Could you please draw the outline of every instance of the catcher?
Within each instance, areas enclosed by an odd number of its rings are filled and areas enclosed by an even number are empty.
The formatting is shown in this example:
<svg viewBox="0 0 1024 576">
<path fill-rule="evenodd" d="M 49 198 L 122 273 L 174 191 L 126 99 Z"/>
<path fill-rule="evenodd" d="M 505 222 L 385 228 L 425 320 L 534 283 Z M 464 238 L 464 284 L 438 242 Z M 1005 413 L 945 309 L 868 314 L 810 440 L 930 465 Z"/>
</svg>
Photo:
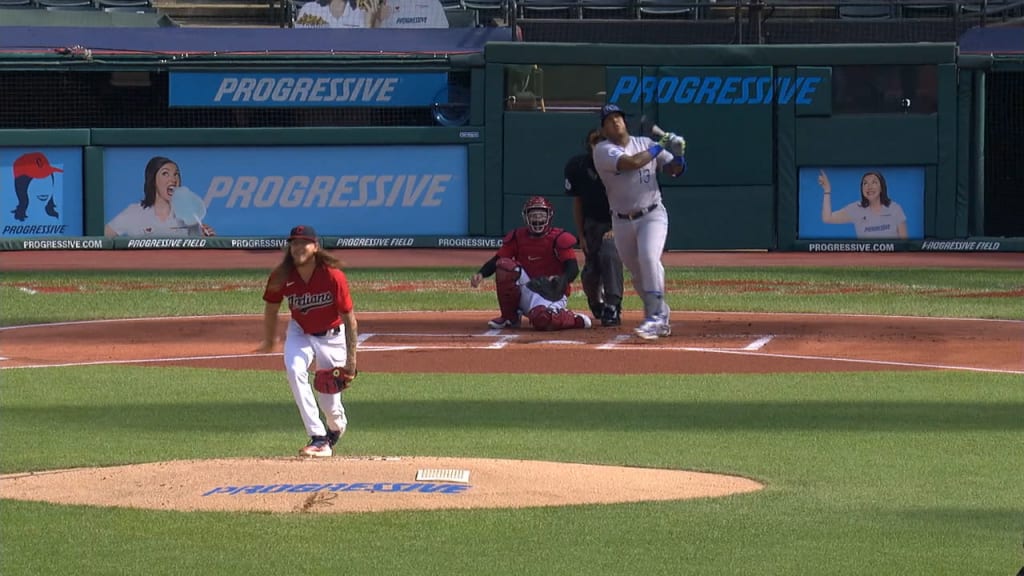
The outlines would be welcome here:
<svg viewBox="0 0 1024 576">
<path fill-rule="evenodd" d="M 515 328 L 521 326 L 521 316 L 526 315 L 535 330 L 557 330 L 592 327 L 592 321 L 588 316 L 570 311 L 567 306 L 572 283 L 580 271 L 573 247 L 576 243 L 576 237 L 563 229 L 551 226 L 554 210 L 551 204 L 542 196 L 533 196 L 523 205 L 522 214 L 525 225 L 512 230 L 504 237 L 502 248 L 471 277 L 470 284 L 474 288 L 480 285 L 482 279 L 494 275 L 500 316 L 489 321 L 488 326 L 494 329 Z"/>
<path fill-rule="evenodd" d="M 333 453 L 333 448 L 348 427 L 341 391 L 349 387 L 357 374 L 356 361 L 357 324 L 347 279 L 338 260 L 320 247 L 315 230 L 309 226 L 297 226 L 291 230 L 284 259 L 270 274 L 264 293 L 264 339 L 257 352 L 269 352 L 275 349 L 279 309 L 283 299 L 288 298 L 291 317 L 287 327 L 284 345 L 284 361 L 287 379 L 310 441 L 300 451 L 300 455 L 310 457 L 330 457 Z M 310 366 L 315 367 L 312 390 L 310 386 Z M 326 418 L 326 424 L 319 418 L 318 405 Z"/>
</svg>

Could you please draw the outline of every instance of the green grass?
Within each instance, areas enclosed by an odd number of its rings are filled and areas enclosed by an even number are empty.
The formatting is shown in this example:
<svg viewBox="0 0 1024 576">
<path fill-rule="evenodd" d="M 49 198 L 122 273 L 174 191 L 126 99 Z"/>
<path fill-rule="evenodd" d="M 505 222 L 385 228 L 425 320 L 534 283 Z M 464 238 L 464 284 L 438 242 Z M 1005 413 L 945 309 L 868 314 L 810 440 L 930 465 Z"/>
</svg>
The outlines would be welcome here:
<svg viewBox="0 0 1024 576">
<path fill-rule="evenodd" d="M 1021 375 L 931 371 L 764 375 L 606 375 L 526 374 L 364 374 L 346 398 L 351 427 L 344 441 L 344 453 L 517 458 L 705 470 L 750 476 L 767 484 L 762 492 L 719 499 L 508 510 L 438 511 L 344 515 L 161 512 L 0 501 L 0 573 L 7 575 L 180 574 L 253 575 L 355 574 L 620 575 L 800 574 L 1011 575 L 1024 563 L 1024 488 L 1020 447 L 1024 445 L 1024 388 Z M 117 366 L 0 370 L 0 471 L 8 472 L 197 458 L 291 455 L 305 439 L 282 372 Z M 1022 288 L 1019 271 L 699 269 L 669 271 L 672 307 L 681 310 L 836 311 L 917 315 L 1022 318 L 1021 299 L 1002 295 Z M 264 271 L 229 271 L 215 276 L 205 273 L 4 274 L 0 282 L 0 325 L 109 317 L 259 312 Z M 360 310 L 491 309 L 493 293 L 462 289 L 470 270 L 350 270 Z M 29 294 L 18 288 L 26 283 L 36 287 L 86 286 L 85 292 Z M 418 279 L 428 280 L 429 291 L 388 291 Z M 122 283 L 153 285 L 141 290 L 122 290 Z M 230 292 L 212 290 L 232 282 L 239 286 Z"/>
<path fill-rule="evenodd" d="M 1013 570 L 1024 520 L 1024 486 L 1019 482 L 1020 462 L 1012 455 L 1024 432 L 1024 388 L 1013 374 L 870 373 L 733 376 L 633 376 L 625 386 L 617 376 L 535 375 L 513 386 L 506 375 L 368 374 L 348 397 L 351 429 L 345 440 L 346 453 L 522 458 L 720 471 L 747 475 L 768 484 L 762 493 L 713 500 L 518 510 L 394 513 L 342 516 L 147 512 L 5 501 L 0 516 L 4 530 L 4 574 L 292 574 L 339 571 L 350 574 L 435 574 L 447 571 L 494 574 L 714 574 L 794 574 L 822 565 L 839 574 L 1004 574 Z M 68 371 L 48 369 L 4 373 L 3 471 L 180 459 L 292 453 L 302 440 L 286 384 L 278 373 L 162 368 L 92 366 Z M 61 553 L 46 552 L 45 542 L 61 541 Z"/>
<path fill-rule="evenodd" d="M 1024 319 L 1024 277 L 1019 270 L 946 270 L 788 269 L 784 268 L 762 269 L 701 268 L 667 270 L 668 302 L 674 310 L 847 313 Z M 0 325 L 19 325 L 51 321 L 125 317 L 257 313 L 262 310 L 261 294 L 267 274 L 264 270 L 229 270 L 218 273 L 169 271 L 165 272 L 5 273 L 0 281 Z M 482 310 L 496 307 L 490 283 L 476 290 L 467 285 L 472 269 L 355 269 L 348 272 L 359 310 Z M 585 308 L 585 300 L 578 290 L 570 302 L 575 308 Z M 640 309 L 639 298 L 629 294 L 625 303 L 627 309 Z M 409 290 L 417 282 L 422 290 Z M 34 295 L 22 288 L 38 291 Z"/>
</svg>

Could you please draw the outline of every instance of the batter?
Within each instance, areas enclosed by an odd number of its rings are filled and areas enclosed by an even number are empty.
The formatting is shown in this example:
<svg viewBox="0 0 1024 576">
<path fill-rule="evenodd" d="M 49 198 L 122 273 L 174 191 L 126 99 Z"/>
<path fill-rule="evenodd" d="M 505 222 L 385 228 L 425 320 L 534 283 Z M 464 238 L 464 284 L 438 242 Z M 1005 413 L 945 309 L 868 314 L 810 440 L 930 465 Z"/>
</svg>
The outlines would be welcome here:
<svg viewBox="0 0 1024 576">
<path fill-rule="evenodd" d="M 616 248 L 623 263 L 630 272 L 634 289 L 643 301 L 645 319 L 634 331 L 642 339 L 651 340 L 671 335 L 670 310 L 664 299 L 665 287 L 664 269 L 661 259 L 668 233 L 669 217 L 663 203 L 656 172 L 661 169 L 673 177 L 683 174 L 687 166 L 683 155 L 676 156 L 649 138 L 631 136 L 628 131 L 624 115 L 618 106 L 610 104 L 601 109 L 601 128 L 605 140 L 596 145 L 593 153 L 595 167 L 605 187 L 612 216 L 612 226 Z M 685 145 L 682 138 L 670 133 L 660 142 L 683 149 Z"/>
</svg>

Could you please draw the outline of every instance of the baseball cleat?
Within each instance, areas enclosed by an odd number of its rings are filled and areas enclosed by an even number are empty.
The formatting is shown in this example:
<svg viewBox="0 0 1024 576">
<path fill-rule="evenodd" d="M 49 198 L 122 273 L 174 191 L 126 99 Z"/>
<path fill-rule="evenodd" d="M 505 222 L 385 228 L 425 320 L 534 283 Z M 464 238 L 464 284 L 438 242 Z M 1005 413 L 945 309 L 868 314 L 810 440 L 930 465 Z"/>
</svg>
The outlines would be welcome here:
<svg viewBox="0 0 1024 576">
<path fill-rule="evenodd" d="M 328 429 L 327 434 L 327 439 L 330 447 L 334 447 L 337 443 L 344 432 L 342 429 L 337 431 Z"/>
<path fill-rule="evenodd" d="M 576 328 L 587 329 L 591 328 L 593 323 L 591 319 L 587 315 L 580 313 L 574 313 L 576 321 Z"/>
<path fill-rule="evenodd" d="M 300 450 L 300 455 L 308 457 L 328 457 L 332 456 L 332 450 L 328 436 L 313 436 L 308 444 Z"/>
<path fill-rule="evenodd" d="M 498 317 L 488 321 L 488 326 L 493 329 L 518 328 L 520 325 L 520 319 L 512 320 L 502 317 Z"/>
<path fill-rule="evenodd" d="M 672 335 L 672 330 L 670 324 L 666 322 L 662 322 L 657 328 L 657 333 L 659 337 L 666 337 Z"/>
<path fill-rule="evenodd" d="M 639 337 L 646 340 L 656 340 L 660 335 L 660 333 L 667 324 L 660 317 L 652 317 L 647 319 L 639 326 L 634 330 L 635 334 Z"/>
<path fill-rule="evenodd" d="M 600 314 L 594 317 L 600 317 L 601 325 L 605 327 L 611 327 L 621 325 L 621 319 L 620 314 L 617 308 L 612 306 L 606 306 Z"/>
</svg>

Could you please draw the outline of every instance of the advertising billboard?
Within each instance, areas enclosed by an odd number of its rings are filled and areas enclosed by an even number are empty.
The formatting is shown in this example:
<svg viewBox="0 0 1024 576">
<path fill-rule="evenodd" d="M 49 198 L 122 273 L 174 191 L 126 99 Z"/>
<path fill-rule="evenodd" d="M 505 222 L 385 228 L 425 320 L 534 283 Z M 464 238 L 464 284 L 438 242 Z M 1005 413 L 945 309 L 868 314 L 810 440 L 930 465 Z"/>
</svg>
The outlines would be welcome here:
<svg viewBox="0 0 1024 576">
<path fill-rule="evenodd" d="M 0 232 L 0 237 L 71 236 L 81 236 L 83 232 L 82 177 L 82 149 L 77 147 L 12 148 L 0 148 Z"/>
<path fill-rule="evenodd" d="M 459 145 L 428 146 L 204 147 L 153 147 L 107 148 L 104 153 L 104 192 L 105 236 L 110 237 L 146 237 L 285 236 L 292 225 L 303 224 L 314 226 L 322 236 L 431 235 L 465 235 L 468 229 L 467 150 Z"/>
<path fill-rule="evenodd" d="M 924 213 L 925 169 L 919 166 L 853 167 L 819 167 L 805 166 L 799 170 L 799 198 L 798 237 L 802 239 L 859 239 L 920 240 L 924 235 Z"/>
</svg>

